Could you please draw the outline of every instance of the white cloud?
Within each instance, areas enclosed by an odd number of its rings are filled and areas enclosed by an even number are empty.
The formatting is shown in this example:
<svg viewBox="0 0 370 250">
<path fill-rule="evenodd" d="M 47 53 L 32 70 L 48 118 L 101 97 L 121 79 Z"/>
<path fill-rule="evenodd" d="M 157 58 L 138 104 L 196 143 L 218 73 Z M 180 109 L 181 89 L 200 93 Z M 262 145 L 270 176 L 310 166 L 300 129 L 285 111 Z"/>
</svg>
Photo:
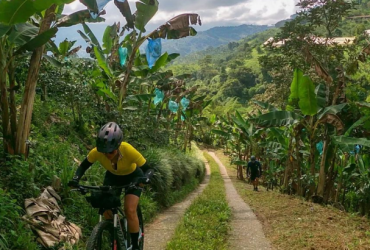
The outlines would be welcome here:
<svg viewBox="0 0 370 250">
<path fill-rule="evenodd" d="M 296 10 L 295 1 L 279 0 L 264 0 L 263 2 L 260 0 L 250 0 L 249 2 L 243 3 L 228 7 L 218 7 L 216 10 L 216 15 L 209 16 L 203 22 L 219 21 L 232 22 L 242 24 L 246 23 L 251 24 L 258 24 L 263 25 L 274 24 L 280 20 L 289 18 Z"/>
<path fill-rule="evenodd" d="M 255 24 L 266 25 L 273 24 L 283 19 L 289 18 L 289 16 L 295 13 L 297 9 L 295 5 L 298 0 L 227 0 L 201 0 L 197 1 L 171 0 L 159 0 L 159 10 L 148 26 L 149 30 L 154 28 L 162 24 L 166 21 L 179 14 L 191 12 L 197 13 L 201 15 L 204 26 L 200 30 L 217 26 L 223 25 L 223 26 L 243 24 Z M 109 25 L 118 21 L 123 22 L 123 17 L 112 1 L 105 7 L 107 13 L 104 17 Z M 77 10 L 86 9 L 78 0 L 65 6 L 64 14 L 69 14 Z M 134 4 L 135 0 L 128 0 L 133 11 L 135 10 Z"/>
<path fill-rule="evenodd" d="M 70 14 L 76 11 L 81 10 L 86 8 L 85 6 L 78 1 L 74 1 L 74 2 L 65 5 L 63 13 L 66 14 Z"/>
</svg>

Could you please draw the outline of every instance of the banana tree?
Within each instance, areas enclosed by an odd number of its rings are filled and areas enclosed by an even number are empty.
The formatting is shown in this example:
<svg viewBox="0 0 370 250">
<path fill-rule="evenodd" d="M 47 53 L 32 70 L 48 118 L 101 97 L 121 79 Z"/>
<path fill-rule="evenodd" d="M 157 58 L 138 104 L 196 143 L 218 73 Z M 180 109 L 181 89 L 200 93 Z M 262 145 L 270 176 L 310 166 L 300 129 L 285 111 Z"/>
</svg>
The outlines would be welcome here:
<svg viewBox="0 0 370 250">
<path fill-rule="evenodd" d="M 132 80 L 132 76 L 135 75 L 135 63 L 140 57 L 139 49 L 145 41 L 159 38 L 178 39 L 183 37 L 196 35 L 196 31 L 190 25 L 202 24 L 197 14 L 182 14 L 168 21 L 153 31 L 145 35 L 145 27 L 157 12 L 159 4 L 157 0 L 144 0 L 136 2 L 136 11 L 133 15 L 127 1 L 113 1 L 126 20 L 121 32 L 119 25 L 108 26 L 104 34 L 104 51 L 95 37 L 87 26 L 83 26 L 87 36 L 81 32 L 80 33 L 83 37 L 91 46 L 91 54 L 94 54 L 100 66 L 109 79 L 110 83 L 113 83 L 119 90 L 119 101 L 118 105 L 121 109 L 127 94 L 128 86 Z M 92 13 L 99 15 L 103 11 L 99 7 L 99 1 L 93 0 L 85 0 L 81 3 L 85 4 Z M 161 67 L 168 62 L 169 55 L 165 53 L 157 61 L 152 69 L 145 69 L 151 73 L 156 71 Z M 115 68 L 110 67 L 113 61 L 118 62 L 118 51 L 123 49 L 127 52 L 120 57 L 124 57 L 121 67 Z M 123 36 L 126 30 L 129 32 L 120 43 L 119 37 Z M 110 1 L 104 1 L 105 4 Z"/>
<path fill-rule="evenodd" d="M 229 153 L 228 143 L 232 136 L 233 128 L 232 123 L 223 117 L 222 116 L 220 117 L 216 117 L 217 121 L 216 121 L 213 123 L 214 129 L 211 130 L 211 133 L 215 135 L 215 141 L 220 141 L 218 144 L 222 146 L 225 146 L 224 151 L 225 153 Z"/>
<path fill-rule="evenodd" d="M 4 141 L 4 151 L 11 154 L 22 154 L 27 156 L 27 149 L 26 144 L 30 131 L 30 126 L 35 95 L 35 91 L 40 68 L 41 60 L 45 50 L 45 46 L 56 33 L 59 27 L 63 27 L 68 21 L 69 25 L 75 24 L 85 19 L 82 17 L 77 20 L 71 20 L 66 16 L 64 22 L 57 22 L 61 15 L 64 4 L 73 2 L 73 0 L 38 0 L 34 1 L 28 0 L 24 1 L 17 0 L 13 1 L 0 1 L 0 85 L 2 117 L 2 125 Z M 16 91 L 21 88 L 22 84 L 18 82 L 15 73 L 16 63 L 23 60 L 20 59 L 30 55 L 28 73 L 26 81 L 19 115 L 17 113 L 15 98 Z"/>
<path fill-rule="evenodd" d="M 336 141 L 337 144 L 342 154 L 341 158 L 342 160 L 337 167 L 338 175 L 338 184 L 336 190 L 333 190 L 333 195 L 336 195 L 331 199 L 337 202 L 341 202 L 347 210 L 358 211 L 363 215 L 370 215 L 370 202 L 369 198 L 370 190 L 370 183 L 368 179 L 370 172 L 368 166 L 370 163 L 368 154 L 354 153 L 348 153 L 348 149 L 352 148 L 353 150 L 353 145 L 347 144 L 343 141 Z M 346 195 L 350 193 L 355 196 L 355 199 L 347 199 Z M 351 141 L 350 139 L 346 139 L 347 142 Z M 369 145 L 368 141 L 366 144 Z"/>
<path fill-rule="evenodd" d="M 293 111 L 275 111 L 264 114 L 251 120 L 252 122 L 261 127 L 272 127 L 293 126 L 292 132 L 294 132 L 291 137 L 294 137 L 296 142 L 296 156 L 298 156 L 300 150 L 298 142 L 302 139 L 302 129 L 305 129 L 307 138 L 309 143 L 309 148 L 310 156 L 308 162 L 310 168 L 311 176 L 315 176 L 316 172 L 315 156 L 317 143 L 321 125 L 331 125 L 336 129 L 335 133 L 340 135 L 344 131 L 344 126 L 342 121 L 336 114 L 342 111 L 346 106 L 346 104 L 334 105 L 324 108 L 320 94 L 320 85 L 315 89 L 312 81 L 299 70 L 295 70 L 293 80 L 291 86 L 290 104 L 295 106 L 287 106 Z M 323 195 L 325 180 L 325 171 L 326 155 L 329 145 L 327 140 L 327 144 L 324 144 L 324 149 L 325 155 L 323 155 L 320 166 L 320 171 L 318 189 L 318 194 Z M 312 183 L 311 194 L 314 192 L 314 187 Z M 287 179 L 284 183 L 287 185 Z M 294 152 L 292 148 L 290 152 Z M 299 166 L 302 163 L 298 162 Z"/>
<path fill-rule="evenodd" d="M 166 121 L 164 125 L 168 131 L 174 130 L 173 141 L 176 145 L 181 131 L 185 131 L 183 147 L 182 147 L 185 151 L 191 139 L 192 140 L 195 127 L 195 120 L 200 117 L 205 104 L 206 106 L 210 103 L 204 101 L 205 96 L 197 97 L 194 95 L 197 89 L 197 85 L 187 89 L 185 79 L 189 77 L 188 75 L 174 76 L 170 70 L 165 72 L 158 72 L 146 75 L 144 82 L 140 84 L 140 94 L 129 96 L 128 99 L 135 97 L 139 100 L 140 104 L 144 103 L 147 107 L 147 114 L 150 115 L 156 116 L 157 122 L 161 122 Z M 175 108 L 170 109 L 172 104 Z M 141 86 L 145 84 L 145 88 Z"/>
<path fill-rule="evenodd" d="M 203 111 L 211 102 L 211 100 L 205 100 L 206 96 L 199 96 L 197 97 L 193 95 L 189 95 L 188 98 L 190 102 L 188 107 L 185 112 L 183 111 L 182 110 L 180 119 L 183 119 L 185 124 L 184 139 L 184 144 L 183 149 L 185 152 L 188 146 L 191 151 L 191 140 L 192 142 L 194 136 L 194 132 L 198 130 L 202 131 L 202 122 L 207 120 L 207 118 L 203 116 L 202 115 Z"/>
<path fill-rule="evenodd" d="M 243 170 L 247 165 L 249 156 L 251 156 L 254 145 L 256 145 L 258 140 L 257 138 L 261 136 L 260 131 L 256 131 L 256 129 L 253 124 L 249 123 L 248 119 L 243 118 L 241 114 L 237 110 L 234 115 L 230 115 L 226 118 L 221 117 L 221 122 L 218 123 L 221 129 L 213 129 L 212 133 L 219 135 L 226 139 L 225 145 L 230 145 L 232 151 L 231 154 L 233 164 L 237 165 L 237 178 L 243 180 L 244 178 L 243 174 Z"/>
</svg>

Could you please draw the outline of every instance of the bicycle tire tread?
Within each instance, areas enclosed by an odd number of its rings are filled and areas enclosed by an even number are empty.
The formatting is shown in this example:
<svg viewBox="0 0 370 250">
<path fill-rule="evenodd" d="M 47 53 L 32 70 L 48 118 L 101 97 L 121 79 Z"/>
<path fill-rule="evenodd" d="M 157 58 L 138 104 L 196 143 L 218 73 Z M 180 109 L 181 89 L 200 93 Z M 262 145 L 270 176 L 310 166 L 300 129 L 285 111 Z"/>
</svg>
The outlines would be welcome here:
<svg viewBox="0 0 370 250">
<path fill-rule="evenodd" d="M 95 245 L 96 245 L 96 241 L 98 240 L 100 235 L 104 230 L 108 229 L 111 235 L 113 232 L 113 223 L 110 221 L 101 221 L 95 226 L 87 242 L 86 250 L 96 250 Z"/>
</svg>

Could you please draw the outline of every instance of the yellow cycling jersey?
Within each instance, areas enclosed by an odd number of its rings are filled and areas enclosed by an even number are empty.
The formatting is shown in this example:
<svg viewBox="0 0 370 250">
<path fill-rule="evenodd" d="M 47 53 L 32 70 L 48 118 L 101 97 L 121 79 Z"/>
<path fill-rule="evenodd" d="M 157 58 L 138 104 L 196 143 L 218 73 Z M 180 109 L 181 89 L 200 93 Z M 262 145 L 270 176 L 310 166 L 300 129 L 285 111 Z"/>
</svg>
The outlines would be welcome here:
<svg viewBox="0 0 370 250">
<path fill-rule="evenodd" d="M 127 175 L 135 171 L 136 167 L 140 167 L 145 164 L 146 160 L 135 148 L 128 143 L 122 142 L 119 148 L 120 155 L 119 159 L 117 163 L 117 169 L 114 168 L 111 161 L 102 153 L 97 151 L 96 147 L 89 152 L 87 159 L 91 164 L 97 161 L 106 169 L 112 173 L 116 175 Z"/>
</svg>

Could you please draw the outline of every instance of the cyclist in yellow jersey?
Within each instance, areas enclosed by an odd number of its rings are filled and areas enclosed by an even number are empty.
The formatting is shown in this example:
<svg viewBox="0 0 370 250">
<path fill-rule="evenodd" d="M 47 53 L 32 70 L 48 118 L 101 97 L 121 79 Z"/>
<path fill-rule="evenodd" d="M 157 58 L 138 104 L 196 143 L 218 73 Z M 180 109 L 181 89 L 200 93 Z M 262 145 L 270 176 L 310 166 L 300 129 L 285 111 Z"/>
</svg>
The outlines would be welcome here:
<svg viewBox="0 0 370 250">
<path fill-rule="evenodd" d="M 134 179 L 139 178 L 144 176 L 142 169 L 142 167 L 149 167 L 144 157 L 132 146 L 129 143 L 123 142 L 123 133 L 119 126 L 113 122 L 109 122 L 102 127 L 97 135 L 96 144 L 96 148 L 92 149 L 78 168 L 72 181 L 69 182 L 68 186 L 78 186 L 79 181 L 86 171 L 93 163 L 97 161 L 107 170 L 104 179 L 103 185 L 116 186 L 123 186 L 131 183 Z M 132 249 L 134 250 L 139 249 L 138 243 L 139 231 L 139 223 L 137 213 L 137 208 L 141 194 L 141 189 L 130 189 L 125 190 L 124 207 L 125 213 L 127 217 L 128 226 L 132 241 Z M 109 218 L 109 213 L 104 213 L 105 218 Z M 119 190 L 120 194 L 123 190 Z"/>
</svg>

